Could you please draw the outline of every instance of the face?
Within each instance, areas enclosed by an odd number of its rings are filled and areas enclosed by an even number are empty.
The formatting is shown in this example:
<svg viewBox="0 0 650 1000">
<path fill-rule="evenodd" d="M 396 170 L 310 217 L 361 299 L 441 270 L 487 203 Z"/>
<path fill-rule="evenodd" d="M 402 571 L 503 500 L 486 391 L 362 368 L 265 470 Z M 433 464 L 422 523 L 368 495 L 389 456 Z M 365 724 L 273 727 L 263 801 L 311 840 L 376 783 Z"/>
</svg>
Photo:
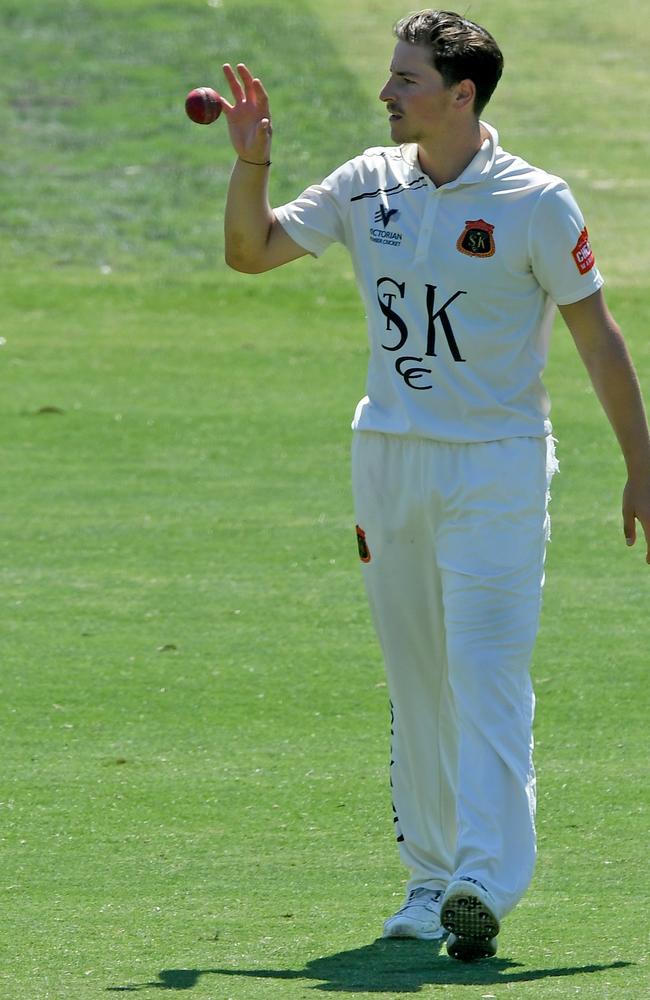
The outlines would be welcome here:
<svg viewBox="0 0 650 1000">
<path fill-rule="evenodd" d="M 455 99 L 455 88 L 446 86 L 440 73 L 433 67 L 427 47 L 398 41 L 394 51 L 390 69 L 390 77 L 378 97 L 387 107 L 392 138 L 395 143 L 412 142 L 425 142 L 440 135 L 452 122 L 451 110 Z"/>
</svg>

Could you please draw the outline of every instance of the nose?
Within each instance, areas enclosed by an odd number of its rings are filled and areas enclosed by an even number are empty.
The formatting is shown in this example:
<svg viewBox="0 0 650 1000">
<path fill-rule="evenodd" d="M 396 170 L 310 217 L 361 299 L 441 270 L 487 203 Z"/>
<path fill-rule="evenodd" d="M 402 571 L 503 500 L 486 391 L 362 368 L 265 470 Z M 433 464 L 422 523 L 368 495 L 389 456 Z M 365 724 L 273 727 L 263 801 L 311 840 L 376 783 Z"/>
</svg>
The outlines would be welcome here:
<svg viewBox="0 0 650 1000">
<path fill-rule="evenodd" d="M 388 80 L 378 95 L 378 99 L 383 102 L 387 103 L 392 99 L 390 94 L 391 88 L 391 82 L 392 81 Z"/>
</svg>

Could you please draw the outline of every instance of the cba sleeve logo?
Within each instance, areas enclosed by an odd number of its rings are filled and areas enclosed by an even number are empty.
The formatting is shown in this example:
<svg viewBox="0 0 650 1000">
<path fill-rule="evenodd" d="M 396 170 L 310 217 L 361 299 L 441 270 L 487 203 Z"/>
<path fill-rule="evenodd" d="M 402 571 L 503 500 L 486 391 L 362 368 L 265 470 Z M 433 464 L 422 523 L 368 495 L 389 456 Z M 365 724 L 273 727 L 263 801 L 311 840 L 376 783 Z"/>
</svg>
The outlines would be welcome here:
<svg viewBox="0 0 650 1000">
<path fill-rule="evenodd" d="M 590 245 L 587 228 L 585 227 L 580 234 L 576 246 L 572 249 L 572 254 L 578 269 L 581 275 L 587 274 L 595 265 L 595 258 Z"/>
</svg>

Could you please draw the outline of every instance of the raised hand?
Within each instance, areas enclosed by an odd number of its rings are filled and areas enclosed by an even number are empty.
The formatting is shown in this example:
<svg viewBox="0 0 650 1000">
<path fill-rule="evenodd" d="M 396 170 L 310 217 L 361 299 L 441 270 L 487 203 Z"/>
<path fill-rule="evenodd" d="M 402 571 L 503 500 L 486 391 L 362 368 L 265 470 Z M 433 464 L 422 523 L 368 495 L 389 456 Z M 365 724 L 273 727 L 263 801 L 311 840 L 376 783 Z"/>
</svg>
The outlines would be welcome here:
<svg viewBox="0 0 650 1000">
<path fill-rule="evenodd" d="M 233 104 L 222 98 L 223 110 L 227 118 L 232 145 L 240 158 L 262 164 L 270 159 L 272 129 L 268 96 L 260 80 L 253 77 L 246 65 L 241 63 L 236 66 L 240 78 L 229 64 L 224 64 L 223 71 L 233 95 Z"/>
</svg>

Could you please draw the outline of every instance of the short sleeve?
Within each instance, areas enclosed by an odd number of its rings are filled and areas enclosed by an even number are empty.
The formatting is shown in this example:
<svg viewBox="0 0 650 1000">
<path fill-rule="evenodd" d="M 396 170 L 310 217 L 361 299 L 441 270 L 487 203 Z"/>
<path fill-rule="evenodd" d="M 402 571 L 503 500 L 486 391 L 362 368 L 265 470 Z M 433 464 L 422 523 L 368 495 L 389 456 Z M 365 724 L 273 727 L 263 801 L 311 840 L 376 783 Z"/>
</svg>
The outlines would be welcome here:
<svg viewBox="0 0 650 1000">
<path fill-rule="evenodd" d="M 557 305 L 567 305 L 585 298 L 599 289 L 604 284 L 603 279 L 597 267 L 583 216 L 568 186 L 562 181 L 558 180 L 544 189 L 532 214 L 529 233 L 529 249 L 533 273 L 540 284 Z"/>
<path fill-rule="evenodd" d="M 350 161 L 337 169 L 319 184 L 312 185 L 293 201 L 274 209 L 274 215 L 283 228 L 294 241 L 315 256 L 319 256 L 334 242 L 346 243 L 344 206 L 349 204 L 349 192 L 350 180 L 354 171 L 354 163 Z"/>
</svg>

